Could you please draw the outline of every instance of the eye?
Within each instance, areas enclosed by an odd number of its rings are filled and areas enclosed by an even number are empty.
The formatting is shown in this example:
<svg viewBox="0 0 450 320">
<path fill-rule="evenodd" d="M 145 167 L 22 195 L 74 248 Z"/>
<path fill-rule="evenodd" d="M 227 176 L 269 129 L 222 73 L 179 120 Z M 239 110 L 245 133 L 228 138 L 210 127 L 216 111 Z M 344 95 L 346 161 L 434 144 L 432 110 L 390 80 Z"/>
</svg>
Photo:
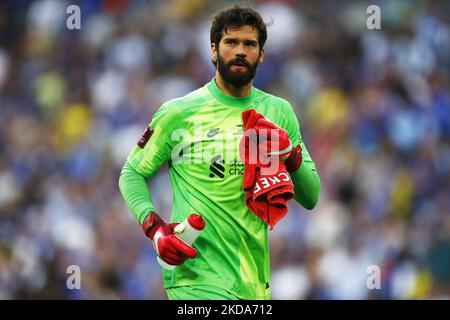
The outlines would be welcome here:
<svg viewBox="0 0 450 320">
<path fill-rule="evenodd" d="M 234 39 L 226 39 L 225 42 L 227 44 L 229 44 L 233 45 L 237 43 L 238 42 Z"/>
<path fill-rule="evenodd" d="M 245 45 L 248 46 L 255 47 L 257 46 L 257 42 L 255 41 L 245 41 Z"/>
</svg>

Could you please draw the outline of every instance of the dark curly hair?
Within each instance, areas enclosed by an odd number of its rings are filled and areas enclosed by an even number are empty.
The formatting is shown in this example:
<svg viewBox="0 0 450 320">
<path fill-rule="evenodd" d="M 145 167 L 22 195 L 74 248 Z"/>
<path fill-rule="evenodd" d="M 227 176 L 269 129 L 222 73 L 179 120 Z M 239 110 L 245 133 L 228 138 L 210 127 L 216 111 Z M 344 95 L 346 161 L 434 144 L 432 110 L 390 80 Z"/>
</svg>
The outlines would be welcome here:
<svg viewBox="0 0 450 320">
<path fill-rule="evenodd" d="M 267 26 L 259 13 L 248 6 L 235 5 L 235 6 L 220 10 L 212 16 L 212 24 L 210 32 L 210 39 L 211 45 L 214 43 L 217 49 L 222 36 L 222 31 L 226 32 L 228 27 L 241 27 L 245 25 L 249 25 L 258 30 L 258 39 L 260 50 L 263 48 L 267 38 Z"/>
</svg>

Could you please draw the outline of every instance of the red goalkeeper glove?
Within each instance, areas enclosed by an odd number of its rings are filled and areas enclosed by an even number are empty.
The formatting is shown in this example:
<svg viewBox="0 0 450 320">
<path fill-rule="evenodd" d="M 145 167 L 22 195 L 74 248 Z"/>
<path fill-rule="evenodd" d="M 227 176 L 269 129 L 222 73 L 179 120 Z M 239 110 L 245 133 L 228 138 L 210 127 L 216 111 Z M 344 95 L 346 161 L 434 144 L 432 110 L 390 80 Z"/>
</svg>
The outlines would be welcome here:
<svg viewBox="0 0 450 320">
<path fill-rule="evenodd" d="M 261 118 L 256 121 L 255 128 L 258 134 L 266 135 L 267 139 L 266 147 L 268 156 L 279 156 L 283 160 L 285 165 L 288 172 L 294 172 L 300 167 L 302 160 L 301 148 L 300 145 L 294 148 L 286 131 L 267 119 L 265 118 Z"/>
<path fill-rule="evenodd" d="M 197 255 L 197 250 L 193 247 L 188 245 L 178 238 L 174 233 L 174 227 L 180 223 L 174 223 L 166 224 L 155 212 L 151 212 L 144 220 L 142 224 L 142 228 L 144 232 L 152 241 L 153 246 L 157 254 L 162 260 L 170 265 L 181 265 L 189 258 L 195 258 Z"/>
</svg>

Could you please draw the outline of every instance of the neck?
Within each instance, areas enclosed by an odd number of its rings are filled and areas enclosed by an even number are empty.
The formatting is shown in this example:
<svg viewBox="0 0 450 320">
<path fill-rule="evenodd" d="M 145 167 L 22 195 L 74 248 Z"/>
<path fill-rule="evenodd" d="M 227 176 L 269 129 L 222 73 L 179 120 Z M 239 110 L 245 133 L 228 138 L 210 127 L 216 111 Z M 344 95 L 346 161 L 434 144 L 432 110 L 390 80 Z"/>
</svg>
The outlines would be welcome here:
<svg viewBox="0 0 450 320">
<path fill-rule="evenodd" d="M 246 85 L 242 86 L 234 86 L 226 82 L 220 75 L 218 71 L 216 71 L 215 80 L 218 87 L 221 91 L 228 95 L 235 97 L 245 97 L 249 95 L 251 90 L 252 85 L 252 81 Z"/>
</svg>

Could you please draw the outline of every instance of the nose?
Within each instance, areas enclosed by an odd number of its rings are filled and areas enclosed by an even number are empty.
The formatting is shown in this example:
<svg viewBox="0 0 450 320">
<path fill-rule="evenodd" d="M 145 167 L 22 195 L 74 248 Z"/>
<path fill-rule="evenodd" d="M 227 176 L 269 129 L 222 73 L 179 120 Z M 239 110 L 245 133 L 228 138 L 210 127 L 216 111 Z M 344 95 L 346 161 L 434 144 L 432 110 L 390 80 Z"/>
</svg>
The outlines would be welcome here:
<svg viewBox="0 0 450 320">
<path fill-rule="evenodd" d="M 242 57 L 246 57 L 246 53 L 245 46 L 242 42 L 240 42 L 237 48 L 236 55 L 237 56 Z"/>
</svg>

